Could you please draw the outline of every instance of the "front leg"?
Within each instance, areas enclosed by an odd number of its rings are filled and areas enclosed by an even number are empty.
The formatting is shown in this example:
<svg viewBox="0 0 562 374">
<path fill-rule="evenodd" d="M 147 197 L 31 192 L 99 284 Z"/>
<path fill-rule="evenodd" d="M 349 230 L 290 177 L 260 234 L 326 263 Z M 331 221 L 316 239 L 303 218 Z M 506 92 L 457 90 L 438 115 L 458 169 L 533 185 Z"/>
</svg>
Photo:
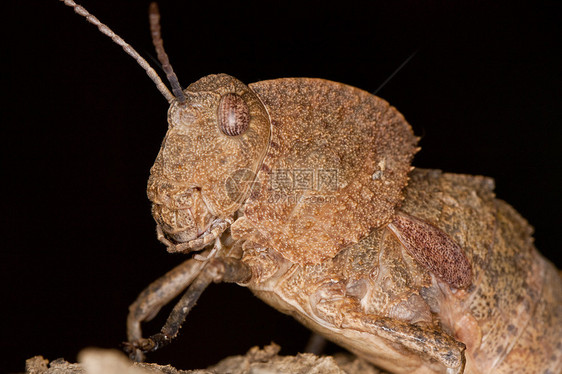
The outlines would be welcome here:
<svg viewBox="0 0 562 374">
<path fill-rule="evenodd" d="M 219 258 L 211 258 L 208 262 L 202 262 L 192 259 L 181 265 L 148 287 L 131 307 L 128 322 L 128 337 L 129 341 L 126 345 L 126 349 L 133 360 L 139 361 L 143 359 L 144 353 L 156 350 L 170 343 L 172 339 L 176 337 L 189 312 L 208 285 L 212 282 L 226 282 L 243 283 L 248 282 L 251 277 L 251 271 L 249 267 L 239 260 L 232 258 Z M 148 338 L 142 338 L 140 328 L 141 316 L 150 316 L 141 320 L 150 319 L 164 305 L 188 285 L 188 289 L 173 309 L 160 333 L 153 335 Z M 184 287 L 170 287 L 177 291 L 171 298 L 171 293 L 159 295 L 159 291 L 167 288 L 168 275 L 176 271 L 180 273 L 184 267 L 190 269 L 190 275 L 195 274 Z M 138 306 L 148 304 L 159 307 L 151 309 L 151 314 L 146 312 L 151 308 L 142 308 Z M 200 267 L 197 263 L 202 264 L 199 272 L 192 271 Z"/>
<path fill-rule="evenodd" d="M 127 336 L 128 342 L 135 342 L 142 339 L 142 334 L 141 323 L 149 321 L 155 317 L 163 306 L 167 304 L 189 286 L 198 275 L 200 274 L 206 263 L 193 259 L 189 259 L 173 269 L 149 285 L 146 289 L 142 291 L 133 304 L 130 305 L 127 320 Z M 129 351 L 132 360 L 141 361 L 144 359 L 142 352 L 138 350 Z M 208 253 L 208 250 L 202 253 Z"/>
</svg>

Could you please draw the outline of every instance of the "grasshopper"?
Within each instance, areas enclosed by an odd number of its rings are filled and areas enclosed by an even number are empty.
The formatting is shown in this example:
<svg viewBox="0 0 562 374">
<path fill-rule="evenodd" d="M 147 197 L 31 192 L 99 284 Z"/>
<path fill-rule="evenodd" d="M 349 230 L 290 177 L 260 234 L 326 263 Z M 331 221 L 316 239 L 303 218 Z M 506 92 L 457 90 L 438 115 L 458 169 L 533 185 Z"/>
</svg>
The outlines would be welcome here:
<svg viewBox="0 0 562 374">
<path fill-rule="evenodd" d="M 147 189 L 159 239 L 171 252 L 195 255 L 150 285 L 129 308 L 127 349 L 133 358 L 141 361 L 145 354 L 171 342 L 202 292 L 213 282 L 233 282 L 246 287 L 265 302 L 368 361 L 395 373 L 443 373 L 560 372 L 562 365 L 562 281 L 557 269 L 533 248 L 530 225 L 506 203 L 494 197 L 492 179 L 413 168 L 411 162 L 419 141 L 402 115 L 382 99 L 346 84 L 311 78 L 286 78 L 245 84 L 226 74 L 210 75 L 182 89 L 164 51 L 156 5 L 151 5 L 151 29 L 158 56 L 172 88 L 171 92 L 145 60 L 116 34 L 72 0 L 62 0 L 124 48 L 146 71 L 170 105 L 168 113 L 169 128 L 152 170 Z M 140 324 L 150 319 L 166 304 L 185 291 L 160 333 L 143 339 Z"/>
</svg>

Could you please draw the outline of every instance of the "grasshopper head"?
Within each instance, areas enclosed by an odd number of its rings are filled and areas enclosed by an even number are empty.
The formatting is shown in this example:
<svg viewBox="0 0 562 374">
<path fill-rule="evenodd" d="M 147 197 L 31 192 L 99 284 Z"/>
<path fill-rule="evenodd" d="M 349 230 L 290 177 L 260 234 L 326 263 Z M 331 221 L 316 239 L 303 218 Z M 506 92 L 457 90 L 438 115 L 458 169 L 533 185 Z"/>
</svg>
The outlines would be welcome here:
<svg viewBox="0 0 562 374">
<path fill-rule="evenodd" d="M 151 172 L 148 184 L 148 196 L 153 204 L 152 212 L 157 224 L 160 240 L 168 245 L 170 251 L 197 250 L 211 242 L 202 238 L 216 237 L 227 228 L 232 217 L 248 196 L 253 177 L 261 164 L 269 143 L 270 125 L 268 114 L 260 100 L 251 89 L 236 79 L 224 74 L 206 76 L 183 90 L 164 50 L 161 34 L 160 17 L 157 5 L 152 3 L 149 9 L 151 35 L 159 60 L 171 86 L 171 92 L 152 67 L 125 41 L 85 9 L 72 1 L 63 1 L 119 45 L 144 69 L 157 88 L 171 105 L 168 114 L 169 128 Z M 232 181 L 238 181 L 242 175 L 245 183 L 233 185 Z"/>
<path fill-rule="evenodd" d="M 209 234 L 209 230 L 215 221 L 229 219 L 240 208 L 250 192 L 251 183 L 239 183 L 233 186 L 233 179 L 243 171 L 246 177 L 255 175 L 263 160 L 269 142 L 270 128 L 268 114 L 258 97 L 245 85 L 236 79 L 227 75 L 221 74 L 204 77 L 184 90 L 185 102 L 173 101 L 168 113 L 169 127 L 151 172 L 148 184 L 148 196 L 153 204 L 152 213 L 171 252 L 178 245 L 185 249 L 185 244 Z"/>
</svg>

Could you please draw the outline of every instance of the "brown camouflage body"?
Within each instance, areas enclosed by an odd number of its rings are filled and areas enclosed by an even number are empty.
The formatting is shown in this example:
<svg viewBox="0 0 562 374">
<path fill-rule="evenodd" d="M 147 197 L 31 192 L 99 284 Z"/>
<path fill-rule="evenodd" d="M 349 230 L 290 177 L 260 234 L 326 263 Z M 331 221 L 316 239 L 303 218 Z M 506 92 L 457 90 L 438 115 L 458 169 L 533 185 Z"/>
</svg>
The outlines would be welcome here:
<svg viewBox="0 0 562 374">
<path fill-rule="evenodd" d="M 556 268 L 539 254 L 533 245 L 532 228 L 512 207 L 494 197 L 492 180 L 484 177 L 443 173 L 436 170 L 414 170 L 405 193 L 405 199 L 400 210 L 434 225 L 448 234 L 465 250 L 473 269 L 473 284 L 465 290 L 457 290 L 439 280 L 414 260 L 388 228 L 377 229 L 357 244 L 342 251 L 332 260 L 316 265 L 300 266 L 285 260 L 275 250 L 259 248 L 247 243 L 243 260 L 252 267 L 252 274 L 260 274 L 248 285 L 256 295 L 279 310 L 291 315 L 309 327 L 364 358 L 390 371 L 400 373 L 463 373 L 462 368 L 449 368 L 423 354 L 426 346 L 448 349 L 455 344 L 445 338 L 450 337 L 464 344 L 466 362 L 464 373 L 562 373 L 562 281 Z M 405 347 L 398 332 L 389 341 L 368 333 L 359 320 L 374 317 L 388 317 L 390 331 L 394 321 L 420 327 L 420 347 Z M 345 321 L 354 312 L 359 316 L 355 321 Z"/>
</svg>

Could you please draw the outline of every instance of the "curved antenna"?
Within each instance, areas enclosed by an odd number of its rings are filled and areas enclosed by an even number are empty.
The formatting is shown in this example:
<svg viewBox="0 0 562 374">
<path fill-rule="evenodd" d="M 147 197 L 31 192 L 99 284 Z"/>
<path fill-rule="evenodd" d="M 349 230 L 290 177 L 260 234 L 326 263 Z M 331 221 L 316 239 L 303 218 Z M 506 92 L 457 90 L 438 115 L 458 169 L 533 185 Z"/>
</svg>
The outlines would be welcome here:
<svg viewBox="0 0 562 374">
<path fill-rule="evenodd" d="M 139 55 L 134 49 L 119 36 L 112 31 L 109 27 L 102 23 L 94 16 L 81 6 L 77 4 L 72 0 L 60 0 L 66 5 L 73 8 L 76 13 L 86 18 L 88 22 L 98 27 L 99 31 L 106 35 L 114 42 L 122 47 L 125 52 L 135 59 L 138 64 L 144 69 L 151 80 L 155 83 L 158 90 L 159 90 L 169 103 L 173 102 L 176 98 L 169 90 L 155 71 L 144 58 Z"/>
<path fill-rule="evenodd" d="M 177 77 L 169 61 L 168 56 L 164 50 L 163 41 L 161 36 L 160 15 L 157 3 L 151 1 L 149 8 L 149 17 L 152 39 L 159 60 L 170 84 L 174 95 L 180 103 L 184 103 L 186 99 Z"/>
</svg>

